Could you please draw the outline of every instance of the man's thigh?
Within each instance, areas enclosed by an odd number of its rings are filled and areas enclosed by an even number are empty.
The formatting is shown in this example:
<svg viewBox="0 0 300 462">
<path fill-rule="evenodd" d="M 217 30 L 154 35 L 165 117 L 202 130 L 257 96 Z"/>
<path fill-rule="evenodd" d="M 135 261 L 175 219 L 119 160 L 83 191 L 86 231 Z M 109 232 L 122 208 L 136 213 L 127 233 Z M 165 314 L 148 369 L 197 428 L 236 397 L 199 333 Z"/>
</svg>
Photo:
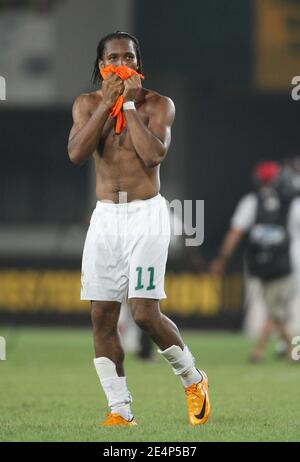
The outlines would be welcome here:
<svg viewBox="0 0 300 462">
<path fill-rule="evenodd" d="M 128 287 L 128 278 L 126 272 L 126 262 L 123 258 L 121 236 L 114 232 L 114 227 L 111 222 L 112 220 L 111 216 L 100 209 L 100 211 L 96 209 L 93 215 L 87 235 L 84 247 L 82 261 L 81 290 L 81 300 L 99 300 L 121 302 L 126 294 Z"/>
</svg>

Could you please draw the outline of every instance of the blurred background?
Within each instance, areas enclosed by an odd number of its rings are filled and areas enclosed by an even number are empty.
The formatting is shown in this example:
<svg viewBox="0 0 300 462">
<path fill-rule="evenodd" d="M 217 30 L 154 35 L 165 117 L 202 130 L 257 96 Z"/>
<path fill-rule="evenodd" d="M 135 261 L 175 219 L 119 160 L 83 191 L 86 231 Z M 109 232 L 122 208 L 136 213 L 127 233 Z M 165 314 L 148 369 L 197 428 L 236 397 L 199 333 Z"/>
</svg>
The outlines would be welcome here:
<svg viewBox="0 0 300 462">
<path fill-rule="evenodd" d="M 258 297 L 246 311 L 241 251 L 232 261 L 225 276 L 221 279 L 208 273 L 209 261 L 216 255 L 238 200 L 252 188 L 251 172 L 256 162 L 262 159 L 284 160 L 299 154 L 299 133 L 300 102 L 292 99 L 292 78 L 300 74 L 300 0 L 233 0 L 226 2 L 215 0 L 164 1 L 112 0 L 0 0 L 0 74 L 6 81 L 6 99 L 2 96 L 0 103 L 1 161 L 0 180 L 0 325 L 36 324 L 90 325 L 89 304 L 79 300 L 81 255 L 91 213 L 95 205 L 93 161 L 81 167 L 75 166 L 68 160 L 67 141 L 72 122 L 71 113 L 73 101 L 81 93 L 92 91 L 91 76 L 98 43 L 101 37 L 113 31 L 122 30 L 137 36 L 141 44 L 146 87 L 172 97 L 177 109 L 170 151 L 161 168 L 162 193 L 170 202 L 174 199 L 205 200 L 205 240 L 201 247 L 185 248 L 179 238 L 171 245 L 166 282 L 167 299 L 161 308 L 182 326 L 215 329 L 243 330 L 254 335 L 260 327 L 264 309 Z M 293 302 L 293 328 L 299 332 L 300 301 L 297 294 Z"/>
</svg>

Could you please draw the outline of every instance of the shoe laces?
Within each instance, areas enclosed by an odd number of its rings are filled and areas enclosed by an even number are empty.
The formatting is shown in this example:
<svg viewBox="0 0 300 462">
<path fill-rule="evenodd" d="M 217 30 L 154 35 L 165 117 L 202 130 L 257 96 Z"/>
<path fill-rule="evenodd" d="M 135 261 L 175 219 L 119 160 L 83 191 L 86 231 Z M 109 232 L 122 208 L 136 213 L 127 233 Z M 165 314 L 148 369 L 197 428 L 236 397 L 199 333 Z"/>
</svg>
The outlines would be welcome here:
<svg viewBox="0 0 300 462">
<path fill-rule="evenodd" d="M 186 396 L 189 396 L 198 395 L 198 387 L 197 385 L 199 384 L 193 384 L 185 388 L 185 392 Z"/>
</svg>

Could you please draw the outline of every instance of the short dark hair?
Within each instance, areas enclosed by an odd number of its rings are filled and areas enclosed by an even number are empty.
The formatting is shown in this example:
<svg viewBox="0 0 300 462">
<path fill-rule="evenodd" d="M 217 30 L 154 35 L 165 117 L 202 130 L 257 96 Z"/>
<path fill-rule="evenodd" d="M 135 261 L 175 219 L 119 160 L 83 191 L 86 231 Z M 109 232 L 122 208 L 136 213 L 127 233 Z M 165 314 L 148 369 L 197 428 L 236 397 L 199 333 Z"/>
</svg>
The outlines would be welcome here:
<svg viewBox="0 0 300 462">
<path fill-rule="evenodd" d="M 97 47 L 97 57 L 95 61 L 94 66 L 92 77 L 92 81 L 95 85 L 97 82 L 102 80 L 102 77 L 99 71 L 99 60 L 103 59 L 103 54 L 106 43 L 114 39 L 122 39 L 124 38 L 130 40 L 134 43 L 137 57 L 138 67 L 138 71 L 142 73 L 142 62 L 140 46 L 138 39 L 132 35 L 126 32 L 117 31 L 107 35 L 101 39 Z"/>
</svg>

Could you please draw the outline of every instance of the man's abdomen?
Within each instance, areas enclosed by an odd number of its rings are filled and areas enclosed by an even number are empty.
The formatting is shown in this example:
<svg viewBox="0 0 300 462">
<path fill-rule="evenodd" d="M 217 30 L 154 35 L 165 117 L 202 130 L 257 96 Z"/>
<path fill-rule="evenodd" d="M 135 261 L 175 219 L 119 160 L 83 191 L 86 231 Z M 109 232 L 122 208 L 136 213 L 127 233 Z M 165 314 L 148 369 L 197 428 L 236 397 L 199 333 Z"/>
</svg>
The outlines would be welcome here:
<svg viewBox="0 0 300 462">
<path fill-rule="evenodd" d="M 109 200 L 115 203 L 124 202 L 130 202 L 134 200 L 143 200 L 151 198 L 158 194 L 160 188 L 159 173 L 159 166 L 150 169 L 146 168 L 142 161 L 139 159 L 135 153 L 130 152 L 130 155 L 126 155 L 126 152 L 122 151 L 118 157 L 111 160 L 103 159 L 96 162 L 96 196 L 98 200 Z"/>
</svg>

